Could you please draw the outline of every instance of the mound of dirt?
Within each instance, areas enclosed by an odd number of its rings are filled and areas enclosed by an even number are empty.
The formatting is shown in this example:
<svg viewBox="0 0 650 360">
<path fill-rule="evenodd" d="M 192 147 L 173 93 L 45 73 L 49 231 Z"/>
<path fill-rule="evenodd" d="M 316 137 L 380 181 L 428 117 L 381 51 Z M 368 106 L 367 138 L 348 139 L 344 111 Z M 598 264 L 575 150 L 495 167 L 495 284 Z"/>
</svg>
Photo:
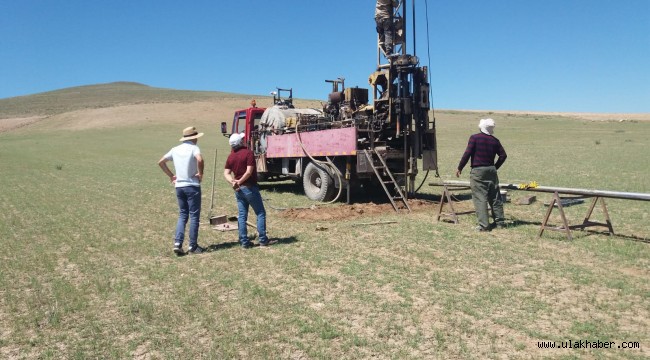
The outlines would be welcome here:
<svg viewBox="0 0 650 360">
<path fill-rule="evenodd" d="M 308 208 L 289 208 L 280 212 L 279 216 L 284 218 L 306 220 L 334 220 L 356 218 L 364 216 L 391 213 L 395 211 L 390 203 L 381 204 L 371 203 L 356 203 L 358 204 L 328 206 L 330 205 L 317 206 L 315 205 Z M 419 199 L 413 199 L 408 201 L 409 206 L 413 212 L 426 211 L 434 211 L 437 203 Z"/>
</svg>

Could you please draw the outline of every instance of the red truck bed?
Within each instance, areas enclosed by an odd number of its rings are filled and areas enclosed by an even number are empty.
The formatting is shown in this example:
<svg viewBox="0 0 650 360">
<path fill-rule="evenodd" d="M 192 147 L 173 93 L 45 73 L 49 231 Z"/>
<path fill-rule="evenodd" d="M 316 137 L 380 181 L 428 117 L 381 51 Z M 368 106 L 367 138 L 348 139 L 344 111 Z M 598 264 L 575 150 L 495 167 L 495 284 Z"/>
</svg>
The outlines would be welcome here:
<svg viewBox="0 0 650 360">
<path fill-rule="evenodd" d="M 300 144 L 301 139 L 307 152 L 312 156 L 331 156 L 356 155 L 357 135 L 355 127 L 346 128 L 314 131 L 300 133 L 300 141 L 297 133 L 290 134 L 267 136 L 267 143 L 266 158 L 295 157 L 303 157 L 307 156 L 304 152 Z"/>
</svg>

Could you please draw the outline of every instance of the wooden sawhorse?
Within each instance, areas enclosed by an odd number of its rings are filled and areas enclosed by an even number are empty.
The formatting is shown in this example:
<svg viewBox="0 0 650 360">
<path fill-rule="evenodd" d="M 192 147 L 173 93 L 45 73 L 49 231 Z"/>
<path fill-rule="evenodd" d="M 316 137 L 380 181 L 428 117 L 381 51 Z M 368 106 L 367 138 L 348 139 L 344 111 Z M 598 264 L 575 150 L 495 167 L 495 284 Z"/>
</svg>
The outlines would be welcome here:
<svg viewBox="0 0 650 360">
<path fill-rule="evenodd" d="M 458 215 L 461 215 L 475 213 L 475 211 L 456 212 L 453 206 L 453 202 L 451 198 L 451 192 L 461 190 L 470 190 L 470 186 L 450 185 L 443 184 L 443 192 L 441 196 L 440 203 L 437 212 L 436 216 L 436 220 L 439 221 L 441 217 L 447 217 L 453 220 L 454 224 L 458 224 Z M 449 212 L 443 212 L 443 208 L 446 200 L 448 202 Z"/>
<path fill-rule="evenodd" d="M 587 196 L 571 197 L 571 199 L 579 199 L 593 197 L 594 198 L 582 223 L 583 224 L 571 225 L 570 226 L 565 215 L 562 203 L 562 199 L 557 191 L 553 193 L 553 197 L 541 226 L 538 237 L 542 236 L 544 230 L 563 231 L 566 233 L 568 240 L 572 240 L 571 229 L 583 229 L 595 226 L 607 227 L 610 235 L 614 235 L 614 231 L 612 225 L 604 199 L 599 196 Z M 557 205 L 563 225 L 559 227 L 548 226 L 548 221 L 555 205 Z M 605 223 L 591 221 L 590 219 L 596 205 L 599 200 L 605 217 Z"/>
</svg>

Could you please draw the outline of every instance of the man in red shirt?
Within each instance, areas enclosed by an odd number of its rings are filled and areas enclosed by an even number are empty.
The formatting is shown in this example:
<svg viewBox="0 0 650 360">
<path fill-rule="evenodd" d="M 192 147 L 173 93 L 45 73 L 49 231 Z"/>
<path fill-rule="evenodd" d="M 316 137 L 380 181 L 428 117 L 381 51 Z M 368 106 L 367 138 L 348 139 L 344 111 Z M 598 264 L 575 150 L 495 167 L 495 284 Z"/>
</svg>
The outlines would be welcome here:
<svg viewBox="0 0 650 360">
<path fill-rule="evenodd" d="M 230 136 L 229 141 L 232 151 L 227 159 L 224 170 L 224 177 L 231 185 L 235 192 L 238 208 L 238 221 L 239 241 L 242 248 L 247 249 L 253 246 L 251 243 L 247 233 L 247 222 L 249 206 L 252 207 L 257 217 L 257 228 L 259 236 L 258 240 L 261 247 L 265 247 L 277 243 L 277 240 L 269 240 L 266 231 L 266 214 L 263 202 L 257 182 L 257 173 L 254 153 L 243 145 L 244 135 L 235 133 Z"/>
</svg>

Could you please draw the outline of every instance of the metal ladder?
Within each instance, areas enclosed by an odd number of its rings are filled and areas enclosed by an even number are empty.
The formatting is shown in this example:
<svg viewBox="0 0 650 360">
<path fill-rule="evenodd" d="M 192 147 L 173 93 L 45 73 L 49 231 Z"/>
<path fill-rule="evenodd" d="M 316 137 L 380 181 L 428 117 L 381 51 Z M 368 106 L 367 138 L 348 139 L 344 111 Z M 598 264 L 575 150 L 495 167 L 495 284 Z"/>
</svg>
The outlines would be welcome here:
<svg viewBox="0 0 650 360">
<path fill-rule="evenodd" d="M 393 207 L 396 212 L 401 211 L 396 202 L 400 200 L 409 214 L 411 211 L 401 188 L 397 183 L 382 156 L 378 153 L 376 149 L 369 150 L 365 149 L 364 153 L 389 199 Z M 376 165 L 375 158 L 379 159 L 380 165 Z M 388 189 L 392 188 L 395 191 L 395 195 Z"/>
</svg>

